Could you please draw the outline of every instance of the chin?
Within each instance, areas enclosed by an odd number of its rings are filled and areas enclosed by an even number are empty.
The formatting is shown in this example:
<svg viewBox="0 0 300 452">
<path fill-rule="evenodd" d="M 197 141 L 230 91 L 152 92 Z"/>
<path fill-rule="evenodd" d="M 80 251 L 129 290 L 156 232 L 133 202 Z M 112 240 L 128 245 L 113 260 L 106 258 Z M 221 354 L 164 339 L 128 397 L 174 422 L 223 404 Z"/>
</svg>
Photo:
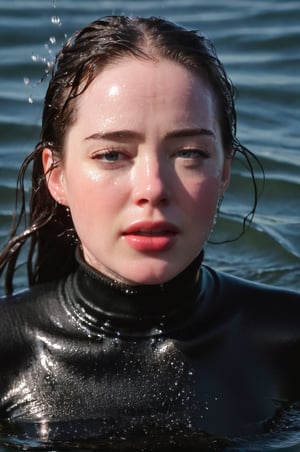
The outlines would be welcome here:
<svg viewBox="0 0 300 452">
<path fill-rule="evenodd" d="M 169 263 L 168 268 L 164 267 L 163 269 L 160 268 L 148 270 L 145 270 L 145 272 L 141 272 L 141 268 L 137 269 L 139 270 L 132 275 L 131 275 L 126 278 L 128 284 L 135 285 L 156 285 L 163 284 L 172 279 L 179 274 L 182 270 L 171 268 Z"/>
</svg>

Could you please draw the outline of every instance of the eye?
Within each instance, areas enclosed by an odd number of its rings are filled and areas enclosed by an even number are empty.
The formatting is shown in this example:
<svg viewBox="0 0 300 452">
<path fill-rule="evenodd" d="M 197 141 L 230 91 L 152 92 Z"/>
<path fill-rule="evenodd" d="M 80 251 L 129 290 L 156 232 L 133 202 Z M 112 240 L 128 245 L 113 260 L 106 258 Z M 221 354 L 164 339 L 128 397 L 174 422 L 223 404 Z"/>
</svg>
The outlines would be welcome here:
<svg viewBox="0 0 300 452">
<path fill-rule="evenodd" d="M 193 148 L 185 148 L 176 152 L 176 157 L 178 157 L 184 159 L 193 159 L 208 158 L 209 156 L 207 152 L 201 149 Z"/>
<path fill-rule="evenodd" d="M 95 153 L 92 157 L 94 159 L 100 160 L 103 162 L 108 162 L 108 163 L 112 162 L 117 162 L 125 159 L 125 155 L 120 151 L 112 149 L 113 150 L 107 150 L 100 152 Z"/>
</svg>

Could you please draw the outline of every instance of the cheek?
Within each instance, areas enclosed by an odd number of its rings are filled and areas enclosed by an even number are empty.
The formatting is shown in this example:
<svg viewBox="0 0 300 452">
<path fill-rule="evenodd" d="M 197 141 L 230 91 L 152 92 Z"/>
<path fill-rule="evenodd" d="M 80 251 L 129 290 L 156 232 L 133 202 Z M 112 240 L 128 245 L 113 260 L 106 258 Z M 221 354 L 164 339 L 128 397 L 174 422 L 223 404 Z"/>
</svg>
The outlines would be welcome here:
<svg viewBox="0 0 300 452">
<path fill-rule="evenodd" d="M 110 216 L 120 209 L 120 205 L 124 202 L 123 197 L 123 191 L 112 177 L 106 178 L 102 177 L 94 171 L 87 171 L 79 175 L 68 178 L 69 183 L 66 184 L 68 202 L 75 228 L 79 229 L 92 227 L 95 224 L 105 223 L 106 220 L 111 221 Z"/>
<path fill-rule="evenodd" d="M 201 218 L 202 222 L 206 220 L 210 221 L 213 216 L 214 218 L 219 197 L 220 188 L 219 179 L 218 177 L 207 177 L 200 181 L 188 184 L 186 187 L 186 191 L 187 197 L 183 200 L 183 204 L 189 211 L 192 220 Z"/>
</svg>

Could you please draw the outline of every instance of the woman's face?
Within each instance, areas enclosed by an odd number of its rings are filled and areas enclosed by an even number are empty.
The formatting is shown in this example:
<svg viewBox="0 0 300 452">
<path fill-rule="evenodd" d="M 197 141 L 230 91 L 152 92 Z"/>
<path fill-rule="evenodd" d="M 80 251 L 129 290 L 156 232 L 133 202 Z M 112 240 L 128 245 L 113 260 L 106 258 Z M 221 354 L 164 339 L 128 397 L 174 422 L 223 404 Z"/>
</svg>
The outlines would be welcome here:
<svg viewBox="0 0 300 452">
<path fill-rule="evenodd" d="M 208 84 L 197 75 L 177 63 L 163 59 L 156 61 L 145 61 L 128 57 L 105 68 L 78 99 L 75 122 L 70 128 L 66 138 L 63 163 L 52 172 L 49 182 L 49 189 L 53 197 L 58 199 L 70 208 L 75 228 L 80 240 L 85 260 L 98 271 L 131 284 L 155 284 L 162 283 L 172 278 L 187 267 L 205 245 L 213 225 L 218 200 L 223 194 L 228 184 L 230 172 L 230 160 L 224 157 L 214 95 Z M 53 163 L 50 151 L 45 150 L 43 155 L 45 170 Z"/>
</svg>

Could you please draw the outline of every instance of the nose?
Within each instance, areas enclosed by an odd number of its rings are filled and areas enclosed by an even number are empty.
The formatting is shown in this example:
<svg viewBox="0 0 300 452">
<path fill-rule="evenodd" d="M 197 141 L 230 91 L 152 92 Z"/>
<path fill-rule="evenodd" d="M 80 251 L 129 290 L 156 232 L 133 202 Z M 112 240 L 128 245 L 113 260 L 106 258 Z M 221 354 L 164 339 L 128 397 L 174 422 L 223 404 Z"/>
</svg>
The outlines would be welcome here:
<svg viewBox="0 0 300 452">
<path fill-rule="evenodd" d="M 133 186 L 133 197 L 134 203 L 140 206 L 148 205 L 155 206 L 165 205 L 169 203 L 170 199 L 169 175 L 166 166 L 166 162 L 158 160 L 158 157 L 151 156 L 143 159 L 141 158 L 136 164 L 134 169 Z"/>
</svg>

